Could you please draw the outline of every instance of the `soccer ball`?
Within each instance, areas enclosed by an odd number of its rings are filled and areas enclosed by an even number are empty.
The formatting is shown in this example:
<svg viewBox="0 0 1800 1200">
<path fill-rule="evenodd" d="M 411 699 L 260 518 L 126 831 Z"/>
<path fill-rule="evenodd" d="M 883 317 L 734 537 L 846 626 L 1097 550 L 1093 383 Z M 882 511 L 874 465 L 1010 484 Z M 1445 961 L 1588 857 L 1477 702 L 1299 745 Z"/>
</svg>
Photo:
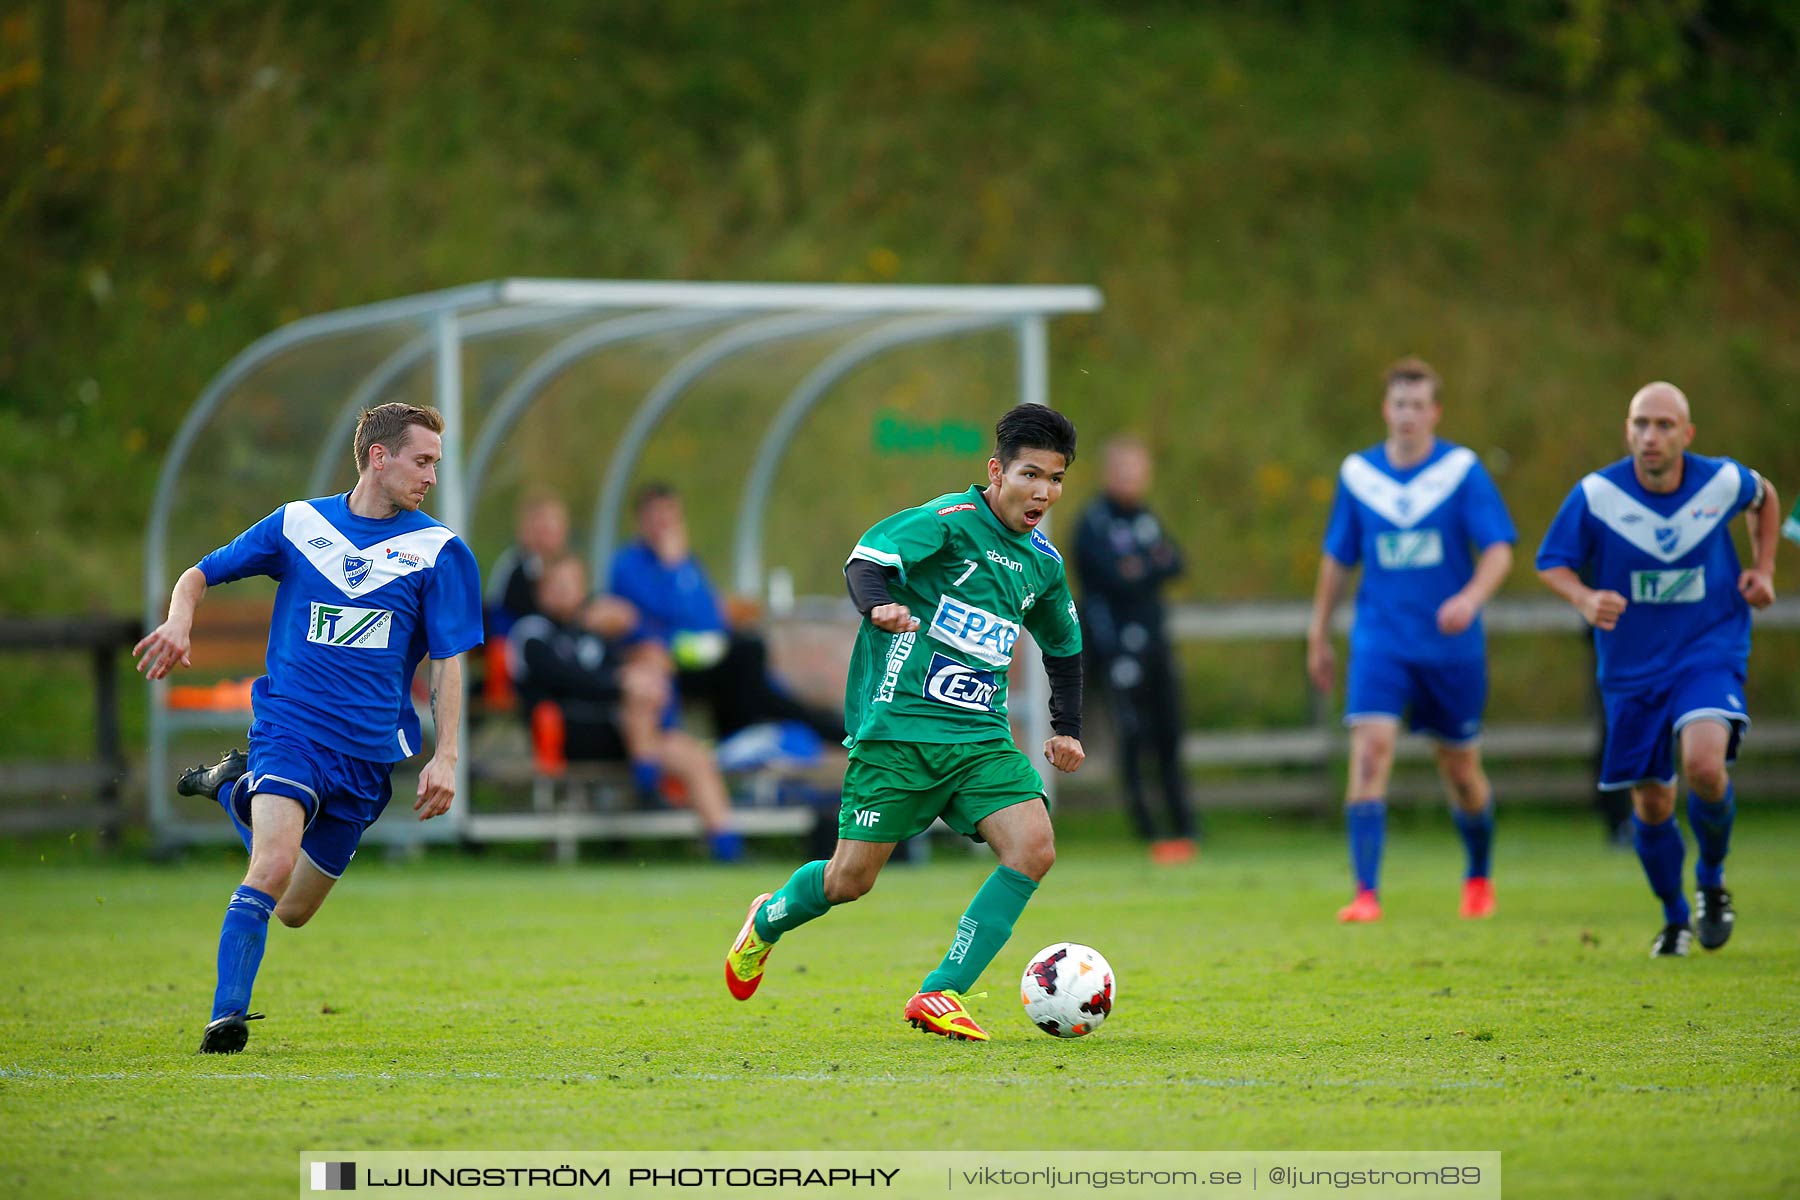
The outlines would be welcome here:
<svg viewBox="0 0 1800 1200">
<path fill-rule="evenodd" d="M 1021 998 L 1027 1017 L 1043 1031 L 1058 1038 L 1075 1038 L 1091 1033 L 1110 1015 L 1116 996 L 1116 981 L 1111 967 L 1096 950 L 1082 944 L 1064 942 L 1046 947 L 1031 958 L 1021 980 Z"/>
</svg>

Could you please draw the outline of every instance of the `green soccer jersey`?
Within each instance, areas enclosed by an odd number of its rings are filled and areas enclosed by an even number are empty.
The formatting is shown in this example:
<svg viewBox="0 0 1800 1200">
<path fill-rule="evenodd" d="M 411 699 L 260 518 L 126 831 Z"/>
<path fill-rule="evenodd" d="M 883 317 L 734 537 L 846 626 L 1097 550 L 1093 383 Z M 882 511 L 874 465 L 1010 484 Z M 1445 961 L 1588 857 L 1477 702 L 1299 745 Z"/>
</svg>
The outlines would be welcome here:
<svg viewBox="0 0 1800 1200">
<path fill-rule="evenodd" d="M 853 650 L 846 690 L 846 746 L 862 741 L 954 743 L 1012 737 L 1006 709 L 1008 674 L 1021 626 L 1029 630 L 1046 656 L 1069 656 L 1082 650 L 1079 625 L 1060 554 L 1042 532 L 1015 533 L 995 516 L 977 486 L 889 516 L 862 536 L 851 555 L 898 572 L 889 589 L 896 603 L 906 604 L 921 626 L 913 632 L 892 635 L 864 619 Z"/>
</svg>

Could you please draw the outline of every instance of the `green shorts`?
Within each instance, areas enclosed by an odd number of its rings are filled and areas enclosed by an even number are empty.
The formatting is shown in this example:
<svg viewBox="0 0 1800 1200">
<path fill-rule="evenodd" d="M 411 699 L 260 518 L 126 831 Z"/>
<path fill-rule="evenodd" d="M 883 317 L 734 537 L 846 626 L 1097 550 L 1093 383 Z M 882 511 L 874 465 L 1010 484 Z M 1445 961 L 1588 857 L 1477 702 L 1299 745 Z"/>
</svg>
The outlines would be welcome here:
<svg viewBox="0 0 1800 1200">
<path fill-rule="evenodd" d="M 902 841 L 927 830 L 938 817 L 958 833 L 975 838 L 977 823 L 999 810 L 1044 796 L 1044 783 L 1025 754 L 1007 739 L 950 744 L 881 741 L 861 741 L 851 749 L 839 818 L 839 837 L 848 840 L 889 843 Z"/>
</svg>

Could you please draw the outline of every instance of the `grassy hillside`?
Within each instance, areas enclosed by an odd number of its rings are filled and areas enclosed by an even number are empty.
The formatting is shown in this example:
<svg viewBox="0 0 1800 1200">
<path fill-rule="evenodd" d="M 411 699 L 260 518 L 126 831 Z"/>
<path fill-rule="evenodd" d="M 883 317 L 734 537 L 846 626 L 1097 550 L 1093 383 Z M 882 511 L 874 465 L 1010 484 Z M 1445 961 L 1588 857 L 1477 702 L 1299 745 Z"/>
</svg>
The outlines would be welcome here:
<svg viewBox="0 0 1800 1200">
<path fill-rule="evenodd" d="M 1787 160 L 1690 136 L 1628 93 L 1556 102 L 1464 72 L 1388 23 L 1147 4 L 801 6 L 541 3 L 529 18 L 478 3 L 103 5 L 44 0 L 0 20 L 0 454 L 0 610 L 136 609 L 142 523 L 160 454 L 204 381 L 252 338 L 300 314 L 498 275 L 932 282 L 1092 282 L 1106 290 L 1106 311 L 1054 327 L 1053 390 L 1091 438 L 1128 427 L 1157 440 L 1169 519 L 1200 565 L 1183 586 L 1194 597 L 1300 594 L 1308 588 L 1330 475 L 1343 452 L 1378 436 L 1376 375 L 1398 353 L 1424 353 L 1448 379 L 1445 433 L 1478 448 L 1495 470 L 1530 544 L 1576 475 L 1616 453 L 1624 400 L 1646 378 L 1674 378 L 1695 398 L 1703 449 L 1746 456 L 1791 493 L 1800 489 L 1800 301 L 1790 285 L 1800 204 Z M 843 401 L 840 420 L 810 431 L 789 486 L 831 492 L 846 530 L 912 494 L 914 468 L 862 469 L 871 409 L 986 415 L 1007 397 L 1006 358 L 916 355 Z M 679 430 L 653 466 L 695 482 L 702 535 L 719 545 L 741 467 Z M 829 573 L 842 537 L 776 524 L 802 580 Z M 533 473 L 580 475 L 564 439 L 542 425 L 520 431 Z M 480 544 L 504 537 L 503 506 L 479 523 Z M 926 475 L 960 480 L 963 464 L 939 458 Z M 1078 470 L 1069 501 L 1092 494 Z"/>
</svg>

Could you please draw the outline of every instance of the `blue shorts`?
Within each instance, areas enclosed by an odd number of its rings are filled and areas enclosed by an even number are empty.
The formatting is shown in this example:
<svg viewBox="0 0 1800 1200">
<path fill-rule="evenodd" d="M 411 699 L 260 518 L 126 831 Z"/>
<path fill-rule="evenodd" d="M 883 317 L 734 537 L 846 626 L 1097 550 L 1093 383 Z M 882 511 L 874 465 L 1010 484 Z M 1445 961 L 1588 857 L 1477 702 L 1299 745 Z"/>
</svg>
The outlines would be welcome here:
<svg viewBox="0 0 1800 1200">
<path fill-rule="evenodd" d="M 365 831 L 381 814 L 392 795 L 391 777 L 392 765 L 354 758 L 266 722 L 254 721 L 249 732 L 248 770 L 232 794 L 232 817 L 244 826 L 249 826 L 251 796 L 258 794 L 286 796 L 301 804 L 307 815 L 301 845 L 302 854 L 322 873 L 336 880 L 347 868 Z"/>
<path fill-rule="evenodd" d="M 1676 751 L 1681 730 L 1697 720 L 1717 720 L 1731 729 L 1726 762 L 1735 762 L 1739 743 L 1750 722 L 1744 704 L 1744 671 L 1730 667 L 1698 667 L 1673 677 L 1670 683 L 1626 691 L 1601 691 L 1607 726 L 1599 786 L 1602 791 L 1622 790 L 1643 782 L 1673 783 L 1676 777 Z"/>
<path fill-rule="evenodd" d="M 1409 729 L 1425 733 L 1448 745 L 1469 744 L 1479 739 L 1488 687 L 1486 658 L 1468 658 L 1433 664 L 1415 663 L 1365 651 L 1352 654 L 1349 665 L 1344 725 L 1351 726 L 1372 719 L 1408 719 Z"/>
</svg>

